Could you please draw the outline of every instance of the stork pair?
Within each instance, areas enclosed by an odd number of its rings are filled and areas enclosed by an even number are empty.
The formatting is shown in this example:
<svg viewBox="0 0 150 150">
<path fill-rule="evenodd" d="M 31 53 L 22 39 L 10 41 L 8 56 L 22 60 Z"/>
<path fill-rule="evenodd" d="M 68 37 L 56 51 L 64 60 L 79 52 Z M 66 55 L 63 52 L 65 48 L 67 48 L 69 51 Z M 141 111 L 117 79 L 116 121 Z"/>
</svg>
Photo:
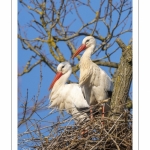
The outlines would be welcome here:
<svg viewBox="0 0 150 150">
<path fill-rule="evenodd" d="M 80 60 L 79 67 L 80 67 L 80 71 L 79 84 L 65 84 L 67 81 L 72 72 L 72 70 L 71 65 L 67 62 L 63 62 L 58 65 L 57 70 L 58 71 L 50 87 L 52 90 L 50 94 L 50 99 L 51 103 L 50 107 L 58 107 L 60 110 L 65 109 L 72 115 L 76 122 L 78 121 L 82 122 L 84 118 L 88 119 L 88 117 L 86 113 L 82 113 L 78 110 L 85 108 L 90 108 L 91 105 L 94 105 L 108 98 L 109 98 L 109 93 L 111 93 L 113 89 L 113 84 L 111 78 L 107 75 L 105 71 L 100 68 L 99 66 L 92 62 L 91 58 L 90 58 L 92 54 L 94 51 L 96 45 L 96 41 L 94 37 L 90 36 L 88 36 L 83 39 L 82 44 L 75 53 L 72 57 L 73 58 L 77 56 L 81 51 L 85 50 Z M 104 104 L 103 107 L 102 111 L 104 114 Z M 93 118 L 92 114 L 91 116 L 91 120 Z"/>
</svg>

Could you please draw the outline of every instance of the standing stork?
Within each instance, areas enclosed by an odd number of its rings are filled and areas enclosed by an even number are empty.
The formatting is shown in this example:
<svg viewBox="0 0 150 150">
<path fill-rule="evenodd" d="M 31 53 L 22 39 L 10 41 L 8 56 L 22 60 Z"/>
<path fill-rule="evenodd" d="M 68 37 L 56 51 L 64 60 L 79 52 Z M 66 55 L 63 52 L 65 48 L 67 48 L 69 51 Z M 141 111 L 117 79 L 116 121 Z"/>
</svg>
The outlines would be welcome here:
<svg viewBox="0 0 150 150">
<path fill-rule="evenodd" d="M 70 64 L 67 62 L 63 62 L 59 64 L 57 68 L 57 73 L 54 79 L 49 88 L 49 90 L 53 89 L 52 90 L 50 94 L 49 98 L 51 102 L 50 108 L 52 107 L 56 107 L 61 111 L 65 109 L 68 113 L 72 115 L 76 123 L 78 122 L 79 123 L 83 121 L 84 120 L 89 120 L 87 113 L 86 113 L 79 111 L 90 107 L 84 97 L 80 86 L 79 85 L 79 84 L 74 83 L 70 84 L 66 84 L 67 81 L 72 72 L 72 68 Z"/>
<path fill-rule="evenodd" d="M 113 83 L 111 79 L 104 70 L 101 69 L 97 64 L 93 63 L 90 57 L 94 51 L 96 45 L 96 41 L 94 37 L 90 36 L 88 36 L 83 39 L 82 44 L 77 50 L 73 56 L 71 57 L 73 58 L 77 56 L 81 51 L 85 50 L 80 60 L 79 67 L 80 67 L 80 71 L 79 84 L 83 89 L 85 97 L 85 98 L 88 102 L 88 104 L 93 105 L 94 105 L 110 97 L 111 94 L 113 89 Z M 104 104 L 102 108 L 102 113 L 103 113 L 102 117 L 104 117 Z"/>
</svg>

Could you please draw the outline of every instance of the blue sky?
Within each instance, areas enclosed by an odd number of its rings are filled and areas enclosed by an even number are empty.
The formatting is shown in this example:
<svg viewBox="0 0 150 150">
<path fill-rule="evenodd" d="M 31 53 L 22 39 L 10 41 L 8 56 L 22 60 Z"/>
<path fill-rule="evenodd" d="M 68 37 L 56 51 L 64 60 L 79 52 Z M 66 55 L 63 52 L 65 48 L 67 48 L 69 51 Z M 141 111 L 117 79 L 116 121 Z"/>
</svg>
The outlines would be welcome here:
<svg viewBox="0 0 150 150">
<path fill-rule="evenodd" d="M 33 98 L 33 96 L 37 94 L 40 78 L 40 73 L 39 75 L 40 70 L 40 66 L 36 66 L 29 74 L 24 75 L 18 79 L 19 88 L 21 92 L 21 97 L 25 99 L 27 90 L 28 88 L 28 98 L 29 100 Z M 38 37 L 38 34 L 27 26 L 29 22 L 32 18 L 31 15 L 28 14 L 28 10 L 24 7 L 22 7 L 18 2 L 18 9 L 19 13 L 18 18 L 22 30 L 26 33 L 28 38 L 31 39 Z M 48 88 L 55 74 L 44 64 L 42 64 L 42 75 L 43 77 L 39 99 L 43 98 L 43 96 L 48 96 L 49 94 Z M 18 41 L 18 71 L 21 72 L 26 64 L 26 63 L 33 54 L 34 53 L 29 50 L 23 50 L 20 41 Z M 84 17 L 84 22 L 86 23 L 94 19 L 95 15 L 94 13 L 89 12 L 89 10 L 84 7 L 79 8 L 79 12 L 83 19 Z M 73 14 L 69 14 L 67 19 L 66 17 L 66 26 L 70 20 L 70 24 L 75 18 L 77 20 L 76 21 L 70 28 L 71 31 L 76 31 L 80 28 L 81 24 L 74 12 L 71 13 Z M 66 59 L 69 60 L 71 56 L 69 51 L 65 43 L 66 42 L 59 42 L 58 45 L 61 49 L 60 49 L 63 53 Z M 117 51 L 115 55 L 110 58 L 114 62 L 118 62 L 120 61 L 121 51 Z M 121 38 L 125 43 L 127 45 L 132 35 L 131 33 L 123 35 L 122 34 Z M 49 46 L 45 45 L 43 50 L 46 55 L 50 58 L 48 59 L 53 59 L 49 53 L 48 47 Z M 105 30 L 101 24 L 97 24 L 100 26 L 99 32 L 104 36 L 106 34 Z M 81 37 L 76 38 L 77 45 L 76 49 L 80 45 L 84 36 L 79 36 Z M 92 5 L 95 11 L 97 11 L 99 6 L 98 1 L 98 0 L 94 3 L 92 3 Z M 40 116 L 42 117 L 46 116 L 49 112 L 49 110 L 43 112 L 39 112 Z M 101 58 L 106 55 L 103 51 L 98 57 L 94 56 L 92 56 L 93 59 L 100 58 Z M 57 120 L 56 116 L 60 115 L 58 114 L 52 116 L 51 119 L 53 121 L 57 121 Z M 107 67 L 102 67 L 106 72 L 110 75 Z M 24 131 L 25 127 L 21 127 L 18 132 L 20 132 Z M 72 75 L 70 79 L 73 81 L 76 81 L 75 77 Z M 116 49 L 116 45 L 114 45 L 110 51 L 111 53 L 112 49 Z M 117 17 L 117 13 L 116 15 L 113 19 L 114 19 L 114 23 Z M 38 118 L 37 114 L 33 117 Z M 47 105 L 48 103 L 49 102 L 47 98 Z M 77 63 L 77 60 L 74 61 Z M 30 106 L 33 102 L 29 102 L 31 103 Z M 130 20 L 132 19 L 130 16 Z M 20 112 L 20 108 L 18 111 Z M 36 17 L 38 17 L 37 14 Z M 79 76 L 79 71 L 78 74 Z"/>
</svg>

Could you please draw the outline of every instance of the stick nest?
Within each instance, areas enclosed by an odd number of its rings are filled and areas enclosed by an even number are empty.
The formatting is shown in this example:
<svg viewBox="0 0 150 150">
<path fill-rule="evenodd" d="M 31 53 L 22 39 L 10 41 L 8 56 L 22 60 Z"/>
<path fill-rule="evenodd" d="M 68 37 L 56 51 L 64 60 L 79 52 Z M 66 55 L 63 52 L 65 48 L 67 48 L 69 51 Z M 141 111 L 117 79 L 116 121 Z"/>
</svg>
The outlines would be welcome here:
<svg viewBox="0 0 150 150">
<path fill-rule="evenodd" d="M 57 135 L 55 134 L 52 138 L 52 134 L 47 137 L 44 137 L 43 140 L 42 144 L 39 146 L 35 146 L 36 150 L 132 150 L 132 115 L 129 111 L 125 111 L 119 114 L 113 114 L 113 117 L 105 117 L 102 121 L 102 117 L 101 113 L 97 113 L 94 117 L 94 120 L 90 121 L 84 121 L 80 124 L 75 124 L 63 126 L 60 126 L 60 123 L 57 124 Z M 55 129 L 55 133 L 56 133 L 56 128 Z"/>
</svg>

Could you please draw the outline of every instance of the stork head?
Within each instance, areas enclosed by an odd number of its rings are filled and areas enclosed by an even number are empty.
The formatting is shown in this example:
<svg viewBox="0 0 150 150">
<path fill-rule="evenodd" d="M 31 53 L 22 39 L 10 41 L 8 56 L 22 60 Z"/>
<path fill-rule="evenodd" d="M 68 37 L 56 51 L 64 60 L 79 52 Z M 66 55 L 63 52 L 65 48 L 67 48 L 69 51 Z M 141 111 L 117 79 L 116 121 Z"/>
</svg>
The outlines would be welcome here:
<svg viewBox="0 0 150 150">
<path fill-rule="evenodd" d="M 71 65 L 70 66 L 69 62 L 61 62 L 57 67 L 57 73 L 50 86 L 49 89 L 50 91 L 52 89 L 56 81 L 64 74 L 70 70 L 72 70 Z"/>
<path fill-rule="evenodd" d="M 68 62 L 61 62 L 57 67 L 57 72 L 62 72 L 60 73 L 64 74 L 70 70 L 72 69 L 70 63 Z"/>
<path fill-rule="evenodd" d="M 84 38 L 82 42 L 82 44 L 76 51 L 72 57 L 73 58 L 77 56 L 80 52 L 90 47 L 93 47 L 93 51 L 96 45 L 96 41 L 94 37 L 92 36 L 88 36 Z"/>
</svg>

